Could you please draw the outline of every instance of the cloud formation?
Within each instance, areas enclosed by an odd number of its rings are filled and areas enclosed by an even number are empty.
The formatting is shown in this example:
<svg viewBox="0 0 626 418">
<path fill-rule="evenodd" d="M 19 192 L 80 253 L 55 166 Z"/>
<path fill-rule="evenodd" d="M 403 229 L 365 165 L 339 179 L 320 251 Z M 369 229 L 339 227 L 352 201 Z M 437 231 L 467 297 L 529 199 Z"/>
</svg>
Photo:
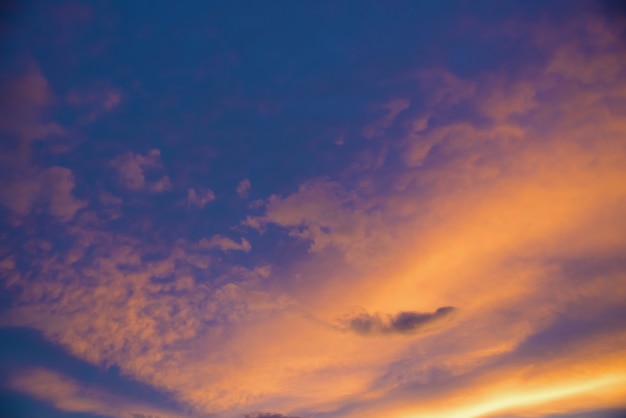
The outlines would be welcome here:
<svg viewBox="0 0 626 418">
<path fill-rule="evenodd" d="M 74 197 L 75 178 L 72 170 L 66 167 L 55 165 L 44 167 L 34 164 L 32 160 L 32 149 L 34 140 L 44 140 L 51 136 L 64 136 L 68 133 L 61 125 L 51 120 L 48 115 L 55 99 L 48 82 L 34 61 L 27 59 L 25 68 L 0 82 L 0 135 L 2 135 L 2 150 L 0 176 L 0 203 L 7 208 L 19 219 L 29 215 L 37 208 L 42 207 L 52 216 L 63 222 L 71 220 L 76 212 L 87 205 L 87 200 Z"/>
<path fill-rule="evenodd" d="M 71 249 L 60 253 L 50 242 L 31 242 L 27 247 L 30 254 L 39 254 L 37 262 L 31 267 L 32 281 L 28 286 L 19 267 L 19 256 L 10 248 L 1 272 L 5 289 L 20 294 L 21 303 L 1 319 L 3 326 L 33 327 L 42 330 L 47 338 L 64 346 L 74 355 L 98 365 L 116 365 L 137 379 L 173 393 L 200 411 L 224 410 L 237 404 L 238 397 L 254 392 L 254 382 L 249 382 L 244 371 L 234 372 L 234 359 L 220 362 L 219 358 L 238 351 L 239 342 L 227 338 L 230 327 L 240 326 L 286 308 L 290 303 L 287 297 L 269 294 L 258 286 L 259 280 L 267 277 L 268 269 L 263 266 L 250 270 L 236 265 L 229 266 L 207 254 L 207 249 L 249 251 L 250 245 L 245 239 L 238 243 L 226 238 L 217 236 L 195 244 L 180 240 L 169 247 L 160 245 L 145 247 L 140 240 L 127 235 L 98 230 L 74 227 L 69 238 L 74 243 Z M 221 390 L 226 383 L 232 392 L 226 398 Z M 221 274 L 215 278 L 209 271 L 219 266 Z M 201 349 L 207 344 L 214 346 L 211 350 Z"/>
<path fill-rule="evenodd" d="M 381 229 L 382 220 L 379 212 L 367 210 L 371 202 L 363 201 L 357 193 L 346 190 L 339 184 L 324 178 L 316 178 L 301 184 L 296 192 L 286 196 L 271 195 L 263 204 L 264 214 L 260 216 L 250 216 L 242 223 L 246 226 L 261 230 L 270 223 L 287 229 L 290 236 L 310 242 L 310 252 L 317 253 L 329 248 L 340 249 L 351 262 L 365 262 L 370 255 L 377 251 L 377 247 L 391 237 Z"/>
<path fill-rule="evenodd" d="M 51 135 L 65 135 L 65 129 L 59 124 L 49 119 L 46 112 L 55 100 L 47 79 L 43 75 L 33 59 L 27 59 L 21 71 L 11 75 L 0 82 L 0 106 L 2 110 L 0 118 L 0 131 L 16 136 L 25 148 L 34 140 L 42 140 Z M 27 151 L 23 147 L 20 153 Z"/>
<path fill-rule="evenodd" d="M 77 211 L 87 206 L 87 201 L 74 197 L 73 192 L 75 184 L 74 175 L 70 169 L 58 166 L 53 166 L 38 172 L 34 170 L 29 170 L 21 173 L 19 180 L 12 179 L 4 182 L 0 196 L 2 203 L 18 216 L 23 217 L 29 215 L 38 204 L 43 204 L 50 215 L 64 222 L 71 220 Z"/>
<path fill-rule="evenodd" d="M 171 189 L 171 182 L 168 176 L 159 174 L 163 171 L 163 166 L 161 160 L 161 152 L 157 149 L 152 149 L 145 155 L 128 152 L 113 159 L 110 164 L 117 172 L 119 183 L 125 188 L 132 191 L 143 190 L 158 193 Z M 152 180 L 148 180 L 145 176 L 149 174 L 152 178 L 155 173 L 158 175 Z"/>
<path fill-rule="evenodd" d="M 209 189 L 195 188 L 189 188 L 187 192 L 187 197 L 185 202 L 188 208 L 205 208 L 206 204 L 215 200 L 215 195 L 213 191 Z"/>
<path fill-rule="evenodd" d="M 283 175 L 300 161 L 276 168 L 278 177 L 290 178 L 249 208 L 216 201 L 212 190 L 195 187 L 209 172 L 192 158 L 206 145 L 194 143 L 191 157 L 179 160 L 171 147 L 151 144 L 147 153 L 124 152 L 102 165 L 114 170 L 120 187 L 130 192 L 164 192 L 149 203 L 121 200 L 121 190 L 110 190 L 89 163 L 76 163 L 84 149 L 58 156 L 32 157 L 33 141 L 44 134 L 2 121 L 4 132 L 28 143 L 27 159 L 3 173 L 2 201 L 12 216 L 33 217 L 32 223 L 13 223 L 0 248 L 0 284 L 9 301 L 0 321 L 0 326 L 33 328 L 77 358 L 102 368 L 115 367 L 125 376 L 171 394 L 190 416 L 266 418 L 327 418 L 536 416 L 623 407 L 626 396 L 626 329 L 624 324 L 626 229 L 626 58 L 618 35 L 597 20 L 584 18 L 555 27 L 511 23 L 497 33 L 508 45 L 524 44 L 536 59 L 512 67 L 486 63 L 487 69 L 458 75 L 449 69 L 409 69 L 401 80 L 389 80 L 373 107 L 387 112 L 379 119 L 354 122 L 350 131 L 373 140 L 322 150 L 323 169 L 304 169 L 302 177 Z M 32 367 L 19 370 L 5 382 L 14 390 L 53 405 L 58 410 L 118 417 L 177 416 L 50 370 Z M 14 119 L 48 127 L 45 112 L 52 102 L 50 87 L 41 73 L 31 72 L 17 84 L 25 98 Z M 203 119 L 191 113 L 175 119 L 150 117 L 137 131 L 163 133 L 165 145 L 192 132 L 182 132 L 184 121 Z M 114 109 L 121 97 L 104 94 L 94 98 L 66 95 L 74 104 Z M 166 94 L 153 110 L 166 116 L 179 98 Z M 231 190 L 241 174 L 223 169 L 224 183 L 214 190 Z M 386 156 L 365 168 L 358 164 L 364 152 L 376 155 L 383 148 Z M 161 156 L 179 170 L 174 182 L 168 178 Z M 251 189 L 245 179 L 236 190 L 243 198 Z M 36 216 L 42 208 L 60 223 Z M 342 168 L 324 173 L 336 157 Z M 127 121 L 106 125 L 114 133 Z M 227 129 L 227 114 L 215 129 Z M 211 155 L 231 155 L 224 146 Z M 271 174 L 258 184 L 271 184 Z M 207 77 L 201 70 L 192 79 Z"/>
</svg>

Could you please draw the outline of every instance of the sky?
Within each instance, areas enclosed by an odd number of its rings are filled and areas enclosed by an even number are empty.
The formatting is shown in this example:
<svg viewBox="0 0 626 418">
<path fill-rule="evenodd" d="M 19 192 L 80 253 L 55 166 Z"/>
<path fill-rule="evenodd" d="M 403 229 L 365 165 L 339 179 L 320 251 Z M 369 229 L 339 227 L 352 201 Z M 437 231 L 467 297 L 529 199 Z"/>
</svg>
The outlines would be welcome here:
<svg viewBox="0 0 626 418">
<path fill-rule="evenodd" d="M 0 38 L 0 416 L 16 418 L 626 418 L 626 8 L 618 1 L 186 1 L 19 1 L 2 2 Z"/>
</svg>

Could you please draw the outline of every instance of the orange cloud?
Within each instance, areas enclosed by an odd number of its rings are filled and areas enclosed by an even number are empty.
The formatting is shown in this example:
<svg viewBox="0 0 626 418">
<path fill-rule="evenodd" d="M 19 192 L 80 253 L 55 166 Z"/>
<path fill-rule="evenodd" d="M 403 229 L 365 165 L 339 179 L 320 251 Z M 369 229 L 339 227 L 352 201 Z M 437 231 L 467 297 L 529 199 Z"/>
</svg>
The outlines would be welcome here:
<svg viewBox="0 0 626 418">
<path fill-rule="evenodd" d="M 370 417 L 486 417 L 501 414 L 546 414 L 624 405 L 626 372 L 624 357 L 626 281 L 623 269 L 626 229 L 626 145 L 624 60 L 613 59 L 619 38 L 603 38 L 590 51 L 569 44 L 555 49 L 545 67 L 514 75 L 490 74 L 466 81 L 448 73 L 424 72 L 429 107 L 415 115 L 401 144 L 403 166 L 350 188 L 330 179 L 310 179 L 289 195 L 272 195 L 243 223 L 262 232 L 271 226 L 311 245 L 308 256 L 282 269 L 231 265 L 210 254 L 207 249 L 251 251 L 249 241 L 216 236 L 197 242 L 158 243 L 86 227 L 70 228 L 75 247 L 64 253 L 37 242 L 28 248 L 39 272 L 25 282 L 13 260 L 1 263 L 10 290 L 21 289 L 19 302 L 3 320 L 6 324 L 35 327 L 82 358 L 97 364 L 115 364 L 128 375 L 170 391 L 200 414 L 243 415 L 255 411 L 276 411 L 291 416 Z M 127 153 L 113 161 L 123 184 L 132 191 L 150 187 L 143 170 L 161 168 L 160 155 L 155 149 L 146 155 Z M 455 117 L 454 106 L 470 104 L 481 116 L 477 120 Z M 576 70 L 582 61 L 595 71 Z M 437 112 L 437 124 L 429 120 Z"/>
</svg>

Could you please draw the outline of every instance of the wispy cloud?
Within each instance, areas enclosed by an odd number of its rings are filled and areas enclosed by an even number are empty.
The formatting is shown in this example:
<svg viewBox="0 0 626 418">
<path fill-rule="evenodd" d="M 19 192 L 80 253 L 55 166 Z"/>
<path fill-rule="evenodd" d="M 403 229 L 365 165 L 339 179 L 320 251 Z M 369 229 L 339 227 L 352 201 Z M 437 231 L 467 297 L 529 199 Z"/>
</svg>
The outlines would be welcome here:
<svg viewBox="0 0 626 418">
<path fill-rule="evenodd" d="M 385 129 L 391 126 L 400 113 L 410 106 L 410 100 L 403 98 L 399 98 L 390 101 L 380 107 L 385 110 L 386 114 L 381 118 L 363 128 L 362 135 L 368 139 L 378 135 L 383 134 Z"/>
<path fill-rule="evenodd" d="M 131 399 L 110 394 L 92 385 L 81 384 L 72 379 L 47 369 L 28 369 L 15 374 L 9 379 L 8 387 L 15 391 L 30 395 L 37 399 L 50 403 L 59 410 L 70 412 L 95 414 L 108 417 L 123 418 L 134 418 L 140 416 L 147 416 L 157 418 L 166 418 L 183 417 L 173 412 L 163 410 L 147 405 L 138 404 Z"/>
<path fill-rule="evenodd" d="M 119 89 L 101 86 L 97 88 L 81 89 L 73 89 L 66 94 L 66 101 L 71 105 L 86 110 L 85 114 L 81 118 L 80 122 L 84 124 L 94 122 L 104 114 L 113 110 L 122 102 L 122 95 Z"/>
</svg>

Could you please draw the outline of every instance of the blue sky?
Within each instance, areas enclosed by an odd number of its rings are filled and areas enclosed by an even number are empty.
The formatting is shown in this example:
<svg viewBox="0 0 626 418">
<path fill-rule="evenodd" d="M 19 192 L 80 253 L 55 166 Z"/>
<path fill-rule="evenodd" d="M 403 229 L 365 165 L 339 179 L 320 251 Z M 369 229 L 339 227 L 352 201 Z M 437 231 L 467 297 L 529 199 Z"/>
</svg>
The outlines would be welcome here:
<svg viewBox="0 0 626 418">
<path fill-rule="evenodd" d="M 164 2 L 64 1 L 14 2 L 2 6 L 0 94 L 0 400 L 3 415 L 13 417 L 214 417 L 218 418 L 463 417 L 622 417 L 626 384 L 624 300 L 626 232 L 626 84 L 625 19 L 619 2 L 527 1 Z"/>
</svg>

